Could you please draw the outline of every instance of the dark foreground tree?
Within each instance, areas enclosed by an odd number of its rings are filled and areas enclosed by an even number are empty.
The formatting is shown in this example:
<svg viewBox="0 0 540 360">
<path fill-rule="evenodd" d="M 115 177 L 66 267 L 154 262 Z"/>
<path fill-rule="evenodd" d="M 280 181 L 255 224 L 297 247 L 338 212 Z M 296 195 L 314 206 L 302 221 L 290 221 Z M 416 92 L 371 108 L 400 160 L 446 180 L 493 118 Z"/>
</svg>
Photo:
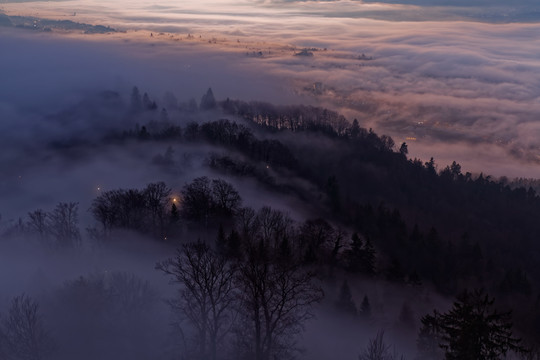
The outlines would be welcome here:
<svg viewBox="0 0 540 360">
<path fill-rule="evenodd" d="M 494 300 L 481 290 L 471 291 L 465 291 L 457 297 L 452 309 L 446 313 L 440 314 L 436 312 L 432 315 L 427 315 L 422 318 L 423 327 L 420 332 L 419 345 L 425 343 L 426 338 L 438 339 L 439 345 L 444 351 L 445 360 L 494 360 L 502 358 L 510 351 L 521 353 L 527 352 L 520 344 L 522 339 L 515 338 L 512 333 L 511 312 L 500 312 L 493 308 Z"/>
<path fill-rule="evenodd" d="M 228 333 L 233 321 L 233 304 L 236 297 L 236 290 L 233 284 L 233 279 L 235 275 L 235 268 L 228 263 L 225 258 L 221 256 L 205 244 L 200 242 L 186 244 L 177 251 L 176 257 L 157 264 L 156 268 L 172 276 L 172 282 L 180 285 L 179 297 L 170 302 L 171 306 L 182 314 L 196 329 L 195 341 L 197 345 L 198 358 L 215 360 L 217 356 L 218 345 L 222 342 Z"/>
<path fill-rule="evenodd" d="M 238 357 L 259 360 L 282 359 L 288 356 L 294 348 L 294 338 L 303 328 L 305 321 L 312 317 L 311 306 L 322 299 L 323 293 L 320 287 L 314 282 L 314 275 L 300 266 L 291 259 L 287 261 L 272 261 L 263 247 L 249 249 L 245 260 L 240 263 L 237 282 L 241 292 L 242 300 L 241 306 L 243 318 L 241 336 L 243 351 Z"/>
<path fill-rule="evenodd" d="M 417 341 L 418 355 L 418 360 L 435 360 L 442 359 L 444 353 L 440 346 L 441 340 L 441 330 L 439 320 L 440 314 L 435 309 L 433 315 L 428 314 L 421 318 L 422 325 L 420 329 Z"/>
<path fill-rule="evenodd" d="M 2 322 L 1 353 L 7 359 L 41 360 L 49 358 L 54 348 L 52 340 L 45 328 L 39 310 L 39 304 L 26 295 L 22 295 L 14 298 L 11 303 L 8 314 Z"/>
</svg>

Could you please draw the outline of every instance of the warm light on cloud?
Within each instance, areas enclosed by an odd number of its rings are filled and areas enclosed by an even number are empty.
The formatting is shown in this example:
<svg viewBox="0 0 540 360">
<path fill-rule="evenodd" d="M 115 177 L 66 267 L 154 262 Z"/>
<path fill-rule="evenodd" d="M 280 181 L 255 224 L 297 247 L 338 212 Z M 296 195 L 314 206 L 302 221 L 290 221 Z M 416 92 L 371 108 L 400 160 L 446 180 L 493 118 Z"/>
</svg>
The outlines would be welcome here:
<svg viewBox="0 0 540 360">
<path fill-rule="evenodd" d="M 503 168 L 474 149 L 479 146 L 498 149 L 499 161 L 506 164 L 534 164 L 527 167 L 512 166 L 513 172 L 521 176 L 540 176 L 540 169 L 536 169 L 540 144 L 536 122 L 540 111 L 540 56 L 539 51 L 540 23 L 517 23 L 501 24 L 475 21 L 479 10 L 468 8 L 467 16 L 458 15 L 464 9 L 365 3 L 357 1 L 164 1 L 152 4 L 144 1 L 116 1 L 86 0 L 81 1 L 10 3 L 1 5 L 8 15 L 20 14 L 110 26 L 125 32 L 115 34 L 75 37 L 103 44 L 103 52 L 132 63 L 127 69 L 111 66 L 109 74 L 139 84 L 142 75 L 129 70 L 151 62 L 152 75 L 144 80 L 153 90 L 165 85 L 167 90 L 201 93 L 205 87 L 216 86 L 219 95 L 282 102 L 304 102 L 323 105 L 341 111 L 350 118 L 358 118 L 363 126 L 390 134 L 399 142 L 411 137 L 417 139 L 409 148 L 410 155 L 467 163 L 472 171 L 486 171 L 501 175 Z M 172 85 L 169 75 L 194 85 L 193 89 Z M 464 156 L 467 151 L 456 151 L 456 143 L 476 156 Z M 298 56 L 305 47 L 315 56 Z M 424 21 L 394 21 L 415 19 L 411 14 Z"/>
</svg>

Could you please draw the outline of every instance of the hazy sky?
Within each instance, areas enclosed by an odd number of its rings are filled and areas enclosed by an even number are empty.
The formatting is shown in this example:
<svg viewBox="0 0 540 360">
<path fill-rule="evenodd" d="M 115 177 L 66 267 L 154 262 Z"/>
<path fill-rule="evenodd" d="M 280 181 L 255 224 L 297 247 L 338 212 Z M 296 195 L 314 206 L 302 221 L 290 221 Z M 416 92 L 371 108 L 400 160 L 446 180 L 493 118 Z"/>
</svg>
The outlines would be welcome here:
<svg viewBox="0 0 540 360">
<path fill-rule="evenodd" d="M 106 25 L 125 31 L 116 35 L 43 34 L 8 32 L 3 44 L 7 54 L 0 59 L 0 66 L 14 66 L 0 90 L 4 107 L 13 106 L 13 99 L 41 91 L 21 84 L 20 78 L 30 81 L 28 68 L 34 78 L 55 83 L 43 92 L 48 95 L 59 89 L 107 88 L 135 83 L 161 94 L 171 89 L 182 97 L 197 96 L 208 86 L 214 86 L 218 97 L 234 97 L 281 102 L 300 102 L 323 105 L 342 111 L 349 119 L 358 118 L 362 125 L 393 136 L 397 143 L 408 141 L 411 155 L 427 159 L 432 156 L 442 165 L 457 159 L 468 171 L 514 176 L 540 177 L 540 126 L 538 122 L 540 107 L 540 23 L 536 22 L 537 6 L 531 1 L 512 2 L 512 7 L 499 2 L 475 1 L 464 3 L 446 1 L 402 0 L 422 6 L 351 1 L 216 1 L 119 1 L 85 0 L 79 1 L 9 3 L 0 6 L 9 15 L 23 15 Z M 36 64 L 36 57 L 22 62 L 20 56 L 46 43 Z M 314 48 L 312 57 L 295 56 L 303 47 Z M 18 46 L 21 35 L 29 46 Z M 95 56 L 79 56 L 89 51 Z"/>
</svg>

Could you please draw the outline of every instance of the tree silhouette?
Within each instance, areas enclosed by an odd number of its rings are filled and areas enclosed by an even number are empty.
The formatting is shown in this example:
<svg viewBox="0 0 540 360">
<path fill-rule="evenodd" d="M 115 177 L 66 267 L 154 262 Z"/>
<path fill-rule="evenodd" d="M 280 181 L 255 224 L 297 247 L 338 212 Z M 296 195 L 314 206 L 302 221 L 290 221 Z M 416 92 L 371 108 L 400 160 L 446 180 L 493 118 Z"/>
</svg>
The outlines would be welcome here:
<svg viewBox="0 0 540 360">
<path fill-rule="evenodd" d="M 79 245 L 81 238 L 80 232 L 78 226 L 78 203 L 74 202 L 64 203 L 62 202 L 57 204 L 53 211 L 48 214 L 48 228 L 53 237 L 56 241 L 56 245 L 60 247 L 67 247 L 77 245 Z"/>
<path fill-rule="evenodd" d="M 362 301 L 360 311 L 360 316 L 364 319 L 366 320 L 371 318 L 371 307 L 368 296 L 366 295 L 365 295 Z"/>
<path fill-rule="evenodd" d="M 439 346 L 445 351 L 445 359 L 450 360 L 475 359 L 480 360 L 494 360 L 499 359 L 510 351 L 521 353 L 526 352 L 525 348 L 520 345 L 521 340 L 512 336 L 511 312 L 500 312 L 493 308 L 494 300 L 481 290 L 476 290 L 471 292 L 466 290 L 458 296 L 451 310 L 446 313 L 440 314 L 436 312 L 432 315 L 427 315 L 422 318 L 423 327 L 420 334 L 439 338 Z"/>
<path fill-rule="evenodd" d="M 224 339 L 231 327 L 233 304 L 236 298 L 236 290 L 233 284 L 233 279 L 235 275 L 235 268 L 228 263 L 224 257 L 219 255 L 205 244 L 200 242 L 186 244 L 177 251 L 177 256 L 157 264 L 156 268 L 171 276 L 173 283 L 181 284 L 180 296 L 170 302 L 171 306 L 182 314 L 196 329 L 196 336 L 195 341 L 198 346 L 199 356 L 204 359 L 216 360 L 218 346 Z"/>
<path fill-rule="evenodd" d="M 42 360 L 48 358 L 55 348 L 49 334 L 45 329 L 39 310 L 39 304 L 24 294 L 14 298 L 11 303 L 8 313 L 2 324 L 1 344 L 2 351 L 1 355 L 7 356 L 8 359 Z"/>
<path fill-rule="evenodd" d="M 296 261 L 280 262 L 272 261 L 265 247 L 255 247 L 247 251 L 247 258 L 239 264 L 239 270 L 237 281 L 241 294 L 241 301 L 243 320 L 243 331 L 240 335 L 243 339 L 246 347 L 247 357 L 256 360 L 267 360 L 279 358 L 284 358 L 294 350 L 294 337 L 302 330 L 304 322 L 313 316 L 311 306 L 322 299 L 323 295 L 322 289 L 314 283 L 314 274 L 302 268 Z"/>
<path fill-rule="evenodd" d="M 443 352 L 440 346 L 441 340 L 440 336 L 441 330 L 439 322 L 440 313 L 435 310 L 433 315 L 428 314 L 421 318 L 422 325 L 420 329 L 417 341 L 418 354 L 417 357 L 420 360 L 429 360 L 442 358 Z"/>
<path fill-rule="evenodd" d="M 142 99 L 139 90 L 135 85 L 132 89 L 131 97 L 130 102 L 131 110 L 134 112 L 140 112 L 142 109 Z"/>
<path fill-rule="evenodd" d="M 200 108 L 204 110 L 207 110 L 212 109 L 216 107 L 216 101 L 213 92 L 211 88 L 209 88 L 206 93 L 202 98 L 200 104 Z"/>
<path fill-rule="evenodd" d="M 355 316 L 357 314 L 357 310 L 356 306 L 352 297 L 351 291 L 347 281 L 345 279 L 340 289 L 338 300 L 335 303 L 337 310 L 342 313 L 347 315 L 351 315 Z"/>
<path fill-rule="evenodd" d="M 385 343 L 384 338 L 384 331 L 379 331 L 375 338 L 369 340 L 368 345 L 360 355 L 358 360 L 397 360 L 398 358 L 396 354 L 391 351 L 391 345 Z M 399 359 L 403 359 L 402 355 Z"/>
<path fill-rule="evenodd" d="M 40 241 L 44 242 L 49 233 L 47 221 L 48 213 L 41 209 L 36 210 L 27 214 L 29 219 L 27 223 L 28 228 L 31 232 L 35 232 L 39 237 Z"/>
<path fill-rule="evenodd" d="M 400 154 L 404 155 L 405 157 L 408 153 L 408 147 L 406 143 L 404 141 L 401 145 L 399 150 Z"/>
</svg>

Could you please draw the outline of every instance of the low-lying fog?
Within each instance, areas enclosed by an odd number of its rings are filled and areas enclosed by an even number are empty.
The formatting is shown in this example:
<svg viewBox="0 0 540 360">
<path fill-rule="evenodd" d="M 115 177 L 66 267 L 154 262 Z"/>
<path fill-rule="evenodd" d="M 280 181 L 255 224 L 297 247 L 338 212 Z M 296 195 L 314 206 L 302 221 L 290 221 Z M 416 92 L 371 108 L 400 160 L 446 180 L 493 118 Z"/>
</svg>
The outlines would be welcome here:
<svg viewBox="0 0 540 360">
<path fill-rule="evenodd" d="M 176 196 L 185 184 L 200 176 L 225 178 L 239 190 L 244 205 L 257 209 L 264 205 L 283 211 L 300 223 L 312 216 L 312 210 L 298 199 L 274 192 L 257 184 L 255 180 L 223 176 L 210 170 L 206 161 L 212 152 L 225 150 L 206 145 L 174 142 L 102 141 L 107 135 L 137 128 L 156 115 L 129 115 L 129 92 L 94 92 L 87 90 L 65 100 L 63 110 L 53 99 L 33 104 L 13 97 L 10 102 L 11 117 L 7 117 L 0 138 L 2 145 L 0 196 L 0 230 L 4 235 L 0 243 L 1 283 L 0 314 L 7 316 L 13 297 L 23 294 L 38 302 L 43 323 L 54 342 L 54 359 L 70 359 L 75 353 L 78 359 L 115 359 L 119 357 L 168 359 L 177 358 L 186 348 L 191 330 L 185 321 L 178 325 L 178 316 L 171 311 L 166 301 L 177 294 L 177 285 L 171 285 L 163 274 L 154 269 L 156 263 L 172 256 L 178 243 L 171 244 L 157 241 L 132 232 L 115 232 L 107 242 L 97 241 L 85 230 L 97 225 L 90 211 L 92 200 L 106 191 L 122 188 L 143 188 L 147 183 L 163 181 L 174 190 L 171 196 Z M 379 330 L 385 330 L 385 340 L 396 353 L 414 355 L 418 318 L 435 307 L 448 303 L 424 288 L 388 284 L 382 281 L 350 279 L 352 298 L 359 309 L 366 296 L 370 299 L 371 315 L 362 319 L 338 315 L 334 309 L 345 274 L 338 273 L 322 284 L 327 298 L 313 309 L 317 317 L 306 323 L 306 331 L 298 343 L 304 359 L 326 359 L 339 350 L 341 357 L 355 359 Z M 40 209 L 50 213 L 58 202 L 78 202 L 80 229 L 82 240 L 79 247 L 63 249 L 48 247 L 23 230 L 29 220 L 28 212 Z M 188 232 L 174 240 L 184 242 L 201 239 L 213 244 L 215 232 Z M 190 120 L 171 110 L 167 115 L 171 123 L 183 126 Z M 211 111 L 193 115 L 200 121 L 213 120 L 221 114 Z M 170 163 L 164 164 L 160 159 L 166 158 Z"/>
<path fill-rule="evenodd" d="M 540 95 L 539 24 L 518 22 L 504 24 L 479 22 L 480 10 L 420 8 L 346 1 L 314 2 L 274 1 L 225 3 L 192 1 L 149 5 L 145 2 L 66 1 L 48 2 L 5 3 L 0 9 L 10 16 L 21 15 L 106 25 L 126 32 L 90 36 L 61 31 L 41 32 L 0 26 L 0 231 L 14 227 L 36 208 L 51 211 L 58 202 L 78 202 L 83 247 L 62 251 L 46 249 L 20 235 L 0 243 L 1 276 L 0 314 L 6 314 L 11 298 L 24 293 L 38 300 L 51 333 L 59 343 L 59 358 L 73 358 L 72 350 L 83 351 L 79 359 L 111 359 L 121 353 L 133 359 L 172 358 L 179 353 L 180 336 L 170 326 L 175 320 L 164 301 L 177 291 L 154 267 L 156 263 L 174 254 L 174 247 L 130 233 L 119 233 L 114 244 L 94 244 L 84 229 L 96 225 L 89 211 L 93 199 L 103 192 L 120 188 L 142 188 L 152 182 L 163 181 L 175 191 L 198 176 L 216 177 L 205 162 L 214 147 L 180 144 L 100 143 L 105 134 L 135 129 L 138 122 L 125 114 L 133 84 L 162 105 L 169 91 L 181 101 L 198 100 L 210 85 L 219 99 L 260 100 L 280 104 L 300 103 L 326 106 L 344 113 L 350 121 L 357 117 L 361 126 L 391 135 L 397 144 L 408 142 L 409 157 L 434 158 L 442 167 L 456 159 L 466 171 L 521 177 L 540 177 L 539 102 Z M 428 291 L 364 280 L 350 281 L 353 298 L 358 308 L 366 295 L 370 298 L 373 317 L 367 322 L 353 322 L 337 317 L 329 310 L 338 295 L 343 274 L 337 274 L 334 282 L 325 283 L 326 300 L 316 308 L 317 318 L 309 322 L 301 343 L 306 349 L 304 359 L 329 359 L 339 349 L 344 358 L 356 359 L 369 339 L 382 329 L 397 353 L 413 358 L 417 323 L 403 323 L 404 308 L 414 319 L 448 303 Z M 238 189 L 246 206 L 257 208 L 264 204 L 289 213 L 294 220 L 303 221 L 312 213 L 301 201 L 261 188 L 255 181 L 224 177 Z M 98 290 L 114 288 L 115 284 L 131 284 L 146 299 L 138 314 L 119 311 L 120 303 L 103 301 Z M 164 167 L 155 159 L 168 153 L 176 166 Z M 173 112 L 168 114 L 172 123 L 186 121 Z M 222 115 L 207 112 L 208 121 Z M 89 293 L 99 298 L 84 302 Z M 88 311 L 88 304 L 100 305 Z"/>
</svg>

